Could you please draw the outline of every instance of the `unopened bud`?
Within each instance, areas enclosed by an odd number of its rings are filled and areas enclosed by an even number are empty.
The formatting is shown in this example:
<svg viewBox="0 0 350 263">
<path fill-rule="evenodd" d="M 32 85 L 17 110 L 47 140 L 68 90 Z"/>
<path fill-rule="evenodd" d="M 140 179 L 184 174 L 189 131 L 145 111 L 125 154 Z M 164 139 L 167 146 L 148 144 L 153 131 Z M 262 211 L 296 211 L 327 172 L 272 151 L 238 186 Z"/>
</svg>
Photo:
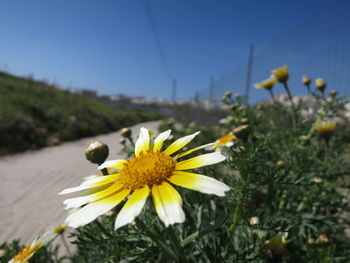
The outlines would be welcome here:
<svg viewBox="0 0 350 263">
<path fill-rule="evenodd" d="M 231 97 L 232 93 L 228 91 L 226 93 L 225 91 L 224 97 L 227 98 Z"/>
<path fill-rule="evenodd" d="M 315 242 L 316 242 L 314 238 L 309 237 L 307 242 L 309 243 L 307 244 L 315 244 Z"/>
<path fill-rule="evenodd" d="M 0 258 L 6 255 L 7 251 L 4 249 L 0 249 Z"/>
<path fill-rule="evenodd" d="M 240 121 L 242 124 L 248 123 L 249 121 L 249 119 L 247 118 L 241 118 Z"/>
<path fill-rule="evenodd" d="M 101 164 L 106 160 L 109 154 L 109 149 L 107 145 L 99 142 L 97 141 L 93 141 L 90 145 L 85 151 L 85 155 L 87 160 L 88 160 L 92 163 Z"/>
<path fill-rule="evenodd" d="M 251 217 L 249 221 L 250 224 L 253 225 L 260 223 L 259 222 L 259 218 L 255 216 L 256 217 Z"/>
<path fill-rule="evenodd" d="M 316 130 L 320 137 L 324 138 L 328 140 L 334 132 L 336 128 L 336 122 L 332 121 L 317 121 L 314 125 L 315 130 Z"/>
<path fill-rule="evenodd" d="M 247 108 L 246 107 L 242 105 L 238 108 L 238 110 L 243 111 Z"/>
<path fill-rule="evenodd" d="M 120 131 L 120 135 L 125 138 L 129 138 L 131 136 L 132 132 L 130 128 L 122 128 Z"/>
<path fill-rule="evenodd" d="M 242 125 L 232 130 L 233 134 L 235 134 L 237 138 L 241 139 L 246 140 L 249 134 L 249 125 Z"/>
<path fill-rule="evenodd" d="M 330 237 L 326 234 L 322 234 L 318 237 L 317 241 L 320 243 L 329 243 L 330 241 Z"/>
<path fill-rule="evenodd" d="M 323 92 L 325 89 L 327 84 L 326 83 L 322 78 L 319 78 L 315 80 L 315 86 L 319 91 Z"/>
<path fill-rule="evenodd" d="M 263 244 L 263 248 L 268 251 L 277 256 L 281 256 L 285 253 L 286 247 L 286 239 L 285 234 L 282 234 L 282 233 L 273 237 L 268 240 Z"/>
<path fill-rule="evenodd" d="M 298 137 L 300 139 L 298 140 L 305 141 L 309 140 L 309 137 L 306 135 L 302 135 Z"/>
<path fill-rule="evenodd" d="M 331 90 L 329 93 L 331 97 L 335 98 L 337 96 L 338 92 L 337 90 Z"/>
<path fill-rule="evenodd" d="M 288 66 L 284 66 L 282 67 L 281 67 L 271 71 L 273 77 L 274 76 L 277 80 L 277 81 L 283 83 L 287 82 L 287 81 L 289 77 L 289 73 Z"/>
<path fill-rule="evenodd" d="M 319 184 L 323 182 L 323 179 L 319 177 L 314 177 L 313 179 L 313 183 L 314 182 Z"/>
<path fill-rule="evenodd" d="M 123 145 L 127 144 L 126 143 L 126 142 L 125 138 L 120 138 L 119 143 Z"/>
<path fill-rule="evenodd" d="M 276 165 L 279 167 L 285 166 L 283 165 L 285 164 L 284 161 L 280 160 L 276 162 Z"/>
<path fill-rule="evenodd" d="M 311 81 L 311 80 L 308 76 L 304 75 L 302 78 L 302 83 L 307 86 L 310 85 Z"/>
<path fill-rule="evenodd" d="M 53 229 L 52 232 L 52 233 L 59 234 L 63 233 L 67 227 L 67 225 L 65 224 L 61 225 L 60 225 Z"/>
<path fill-rule="evenodd" d="M 239 108 L 240 106 L 241 105 L 234 103 L 236 104 L 232 104 L 227 107 L 231 110 L 235 110 Z"/>
</svg>

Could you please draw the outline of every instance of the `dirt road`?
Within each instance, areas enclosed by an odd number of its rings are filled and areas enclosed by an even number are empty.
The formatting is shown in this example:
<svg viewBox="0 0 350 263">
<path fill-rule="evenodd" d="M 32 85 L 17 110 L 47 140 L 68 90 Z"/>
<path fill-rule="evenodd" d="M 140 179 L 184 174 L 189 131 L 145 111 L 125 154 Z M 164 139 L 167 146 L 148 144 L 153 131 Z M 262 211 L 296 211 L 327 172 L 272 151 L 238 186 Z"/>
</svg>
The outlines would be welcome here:
<svg viewBox="0 0 350 263">
<path fill-rule="evenodd" d="M 21 243 L 26 243 L 31 242 L 35 235 L 44 233 L 45 231 L 63 223 L 67 215 L 62 202 L 66 197 L 57 195 L 57 193 L 66 188 L 79 185 L 84 177 L 97 173 L 97 166 L 90 163 L 85 159 L 84 151 L 92 140 L 97 140 L 105 143 L 109 145 L 110 151 L 109 159 L 124 158 L 119 154 L 120 148 L 119 142 L 120 136 L 117 131 L 111 134 L 82 139 L 78 141 L 70 142 L 36 151 L 31 151 L 0 158 L 0 244 L 4 241 L 10 241 L 14 239 L 21 239 Z M 132 127 L 133 135 L 137 137 L 140 127 L 143 126 L 153 130 L 157 129 L 159 122 L 148 122 L 136 125 Z"/>
</svg>

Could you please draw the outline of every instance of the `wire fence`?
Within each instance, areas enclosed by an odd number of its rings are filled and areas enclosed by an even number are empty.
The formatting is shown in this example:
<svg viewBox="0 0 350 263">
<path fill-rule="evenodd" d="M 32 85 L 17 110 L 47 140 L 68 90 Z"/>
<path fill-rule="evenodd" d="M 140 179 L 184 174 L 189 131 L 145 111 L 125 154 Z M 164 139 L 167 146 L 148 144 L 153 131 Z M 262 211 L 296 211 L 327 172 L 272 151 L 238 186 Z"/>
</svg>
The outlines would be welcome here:
<svg viewBox="0 0 350 263">
<path fill-rule="evenodd" d="M 285 65 L 289 65 L 290 79 L 289 83 L 292 89 L 292 94 L 302 96 L 306 94 L 306 89 L 301 83 L 301 79 L 303 75 L 307 75 L 313 79 L 320 78 L 324 78 L 328 84 L 329 89 L 335 89 L 339 91 L 341 95 L 349 95 L 350 71 L 350 0 L 338 0 L 332 2 L 332 4 L 313 14 L 306 20 L 301 22 L 288 30 L 264 49 L 256 52 L 253 57 L 252 73 L 249 88 L 250 92 L 249 99 L 249 103 L 253 103 L 260 100 L 268 98 L 268 94 L 263 91 L 254 89 L 254 84 L 268 78 L 272 69 Z M 235 93 L 244 94 L 247 74 L 247 63 L 243 63 L 218 77 L 210 89 L 204 89 L 199 91 L 199 95 L 201 99 L 209 98 L 219 100 L 226 90 Z M 283 93 L 282 88 L 275 87 L 275 94 Z"/>
</svg>

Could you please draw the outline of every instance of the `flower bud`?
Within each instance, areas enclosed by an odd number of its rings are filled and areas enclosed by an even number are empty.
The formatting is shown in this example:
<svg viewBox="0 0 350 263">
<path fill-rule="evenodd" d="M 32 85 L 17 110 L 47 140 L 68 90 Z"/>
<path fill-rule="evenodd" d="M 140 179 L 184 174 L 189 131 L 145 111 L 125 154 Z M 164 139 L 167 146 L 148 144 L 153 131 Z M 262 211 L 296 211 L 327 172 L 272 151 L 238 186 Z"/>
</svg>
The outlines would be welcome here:
<svg viewBox="0 0 350 263">
<path fill-rule="evenodd" d="M 323 179 L 319 177 L 314 177 L 313 179 L 313 183 L 314 182 L 319 184 L 323 182 Z"/>
<path fill-rule="evenodd" d="M 337 90 L 331 90 L 329 93 L 332 98 L 335 98 L 337 96 L 338 92 Z"/>
<path fill-rule="evenodd" d="M 227 98 L 231 97 L 232 93 L 228 91 L 226 93 L 225 91 L 224 97 Z"/>
<path fill-rule="evenodd" d="M 288 65 L 287 67 L 286 65 L 271 71 L 272 75 L 272 76 L 276 78 L 278 82 L 285 83 L 289 78 L 289 74 Z"/>
<path fill-rule="evenodd" d="M 120 138 L 119 143 L 123 145 L 127 144 L 126 143 L 126 142 L 125 138 Z"/>
<path fill-rule="evenodd" d="M 88 160 L 92 163 L 101 164 L 106 160 L 109 154 L 109 149 L 107 145 L 99 142 L 97 141 L 93 141 L 85 151 L 85 155 L 87 160 Z"/>
<path fill-rule="evenodd" d="M 232 130 L 233 134 L 235 134 L 237 138 L 244 140 L 246 140 L 248 138 L 249 132 L 249 125 L 242 125 Z"/>
<path fill-rule="evenodd" d="M 7 251 L 4 249 L 0 249 L 0 258 L 6 255 Z"/>
<path fill-rule="evenodd" d="M 236 104 L 232 104 L 228 106 L 229 110 L 235 110 L 239 108 L 241 106 L 239 104 L 235 103 Z"/>
<path fill-rule="evenodd" d="M 306 86 L 310 85 L 311 81 L 311 79 L 307 76 L 305 74 L 302 78 L 302 84 L 306 85 Z"/>
<path fill-rule="evenodd" d="M 243 105 L 242 105 L 238 108 L 239 111 L 243 111 L 247 108 Z"/>
<path fill-rule="evenodd" d="M 285 234 L 281 233 L 273 237 L 268 240 L 263 244 L 263 248 L 268 251 L 277 256 L 281 256 L 285 253 L 286 247 L 286 241 Z"/>
<path fill-rule="evenodd" d="M 241 118 L 240 121 L 242 124 L 245 124 L 249 122 L 249 119 L 247 118 Z"/>
<path fill-rule="evenodd" d="M 315 244 L 315 242 L 316 242 L 314 238 L 309 237 L 307 241 L 309 245 L 310 244 Z"/>
<path fill-rule="evenodd" d="M 60 225 L 56 227 L 52 230 L 52 233 L 59 234 L 63 233 L 67 227 L 67 224 L 62 224 L 64 225 Z"/>
<path fill-rule="evenodd" d="M 125 138 L 129 138 L 131 136 L 132 132 L 130 128 L 122 128 L 120 131 L 120 135 Z"/>
<path fill-rule="evenodd" d="M 322 234 L 317 238 L 317 242 L 320 243 L 328 243 L 330 242 L 330 238 L 329 235 L 326 234 Z"/>
<path fill-rule="evenodd" d="M 325 139 L 329 139 L 331 135 L 332 135 L 336 128 L 336 122 L 332 121 L 317 121 L 314 125 L 314 129 L 316 130 L 320 137 L 324 138 Z"/>
<path fill-rule="evenodd" d="M 321 78 L 319 78 L 315 80 L 315 86 L 318 90 L 322 92 L 324 91 L 326 87 L 326 82 Z"/>
<path fill-rule="evenodd" d="M 279 167 L 285 166 L 283 165 L 285 164 L 284 161 L 280 160 L 276 162 L 276 165 Z"/>
<path fill-rule="evenodd" d="M 302 135 L 298 137 L 300 139 L 298 140 L 304 141 L 308 141 L 309 139 L 310 138 L 306 135 Z"/>
<path fill-rule="evenodd" d="M 250 225 L 254 225 L 259 223 L 259 218 L 255 216 L 253 217 L 251 217 L 249 221 Z"/>
</svg>

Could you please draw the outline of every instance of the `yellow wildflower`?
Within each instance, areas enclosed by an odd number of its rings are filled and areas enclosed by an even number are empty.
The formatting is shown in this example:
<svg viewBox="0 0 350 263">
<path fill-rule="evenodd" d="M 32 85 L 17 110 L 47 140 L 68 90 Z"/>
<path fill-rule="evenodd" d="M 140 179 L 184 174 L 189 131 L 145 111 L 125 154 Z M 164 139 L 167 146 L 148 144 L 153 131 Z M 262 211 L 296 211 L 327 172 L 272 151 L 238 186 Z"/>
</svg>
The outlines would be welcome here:
<svg viewBox="0 0 350 263">
<path fill-rule="evenodd" d="M 289 73 L 288 66 L 286 66 L 286 65 L 271 71 L 273 78 L 274 76 L 277 80 L 277 81 L 282 83 L 287 82 L 287 81 L 289 77 Z"/>
<path fill-rule="evenodd" d="M 333 133 L 336 128 L 336 122 L 332 121 L 318 121 L 314 124 L 314 128 L 320 136 L 325 138 L 329 138 L 332 133 Z"/>
<path fill-rule="evenodd" d="M 214 144 L 214 148 L 217 150 L 221 150 L 221 148 L 225 146 L 226 147 L 231 147 L 237 139 L 237 137 L 231 132 L 219 138 Z"/>
<path fill-rule="evenodd" d="M 262 89 L 271 90 L 276 83 L 277 81 L 278 80 L 274 77 L 270 77 L 270 78 L 263 81 L 259 83 L 257 83 L 253 86 L 258 89 Z"/>
<path fill-rule="evenodd" d="M 310 85 L 311 81 L 311 80 L 308 76 L 304 75 L 302 78 L 302 83 L 307 86 Z"/>
<path fill-rule="evenodd" d="M 9 263 L 28 263 L 29 259 L 41 248 L 53 240 L 53 239 L 58 235 L 50 232 L 47 232 L 42 236 L 38 238 L 35 238 L 31 245 L 29 245 L 25 246 L 22 250 L 9 261 Z"/>
<path fill-rule="evenodd" d="M 315 86 L 319 91 L 323 92 L 325 89 L 327 84 L 326 83 L 322 78 L 319 78 L 315 80 Z"/>
<path fill-rule="evenodd" d="M 197 136 L 199 132 L 178 139 L 162 152 L 163 143 L 170 135 L 171 129 L 158 135 L 151 144 L 148 129 L 141 128 L 139 136 L 135 144 L 135 153 L 131 160 L 115 160 L 107 161 L 98 167 L 99 169 L 110 168 L 118 169 L 118 172 L 106 176 L 98 177 L 85 181 L 79 186 L 64 190 L 59 194 L 65 194 L 89 189 L 93 192 L 90 194 L 68 199 L 64 201 L 66 208 L 79 208 L 65 220 L 70 227 L 77 227 L 85 225 L 91 222 L 101 215 L 112 209 L 128 197 L 126 202 L 116 218 L 114 227 L 117 229 L 132 222 L 140 213 L 149 195 L 152 195 L 153 201 L 157 214 L 166 226 L 176 223 L 182 223 L 185 219 L 185 215 L 182 209 L 182 199 L 179 193 L 171 184 L 198 191 L 208 194 L 223 196 L 230 188 L 222 182 L 206 176 L 185 171 L 221 162 L 226 158 L 219 152 L 215 152 L 201 155 L 185 160 L 177 161 L 181 158 L 195 151 L 215 145 L 212 142 L 181 153 L 175 153 L 185 146 Z"/>
</svg>

